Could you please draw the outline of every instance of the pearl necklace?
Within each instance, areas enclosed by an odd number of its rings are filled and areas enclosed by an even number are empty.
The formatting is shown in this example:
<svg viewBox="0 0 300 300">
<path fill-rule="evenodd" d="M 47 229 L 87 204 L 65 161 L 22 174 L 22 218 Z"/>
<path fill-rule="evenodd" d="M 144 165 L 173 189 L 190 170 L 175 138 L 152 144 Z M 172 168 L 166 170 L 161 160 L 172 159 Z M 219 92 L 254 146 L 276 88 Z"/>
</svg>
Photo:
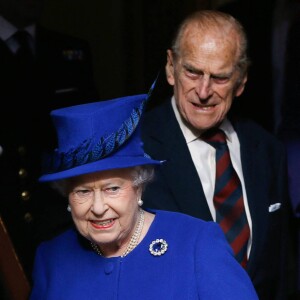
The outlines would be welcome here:
<svg viewBox="0 0 300 300">
<path fill-rule="evenodd" d="M 134 233 L 131 238 L 129 243 L 125 251 L 121 256 L 122 258 L 129 254 L 137 245 L 143 228 L 144 222 L 144 212 L 141 208 L 139 211 L 139 220 Z M 103 256 L 103 255 L 99 248 L 95 243 L 91 242 L 90 243 L 93 249 L 98 255 Z"/>
</svg>

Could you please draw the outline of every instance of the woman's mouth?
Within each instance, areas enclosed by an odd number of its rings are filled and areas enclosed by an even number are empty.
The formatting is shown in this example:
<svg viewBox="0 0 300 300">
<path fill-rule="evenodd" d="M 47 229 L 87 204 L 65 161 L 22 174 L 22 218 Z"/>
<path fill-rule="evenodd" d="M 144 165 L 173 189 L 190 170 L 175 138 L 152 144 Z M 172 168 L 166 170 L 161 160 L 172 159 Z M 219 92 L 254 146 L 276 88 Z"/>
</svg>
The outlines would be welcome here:
<svg viewBox="0 0 300 300">
<path fill-rule="evenodd" d="M 99 221 L 90 221 L 93 227 L 97 228 L 97 229 L 101 228 L 101 229 L 105 228 L 109 228 L 113 226 L 115 219 L 107 219 L 109 220 Z"/>
</svg>

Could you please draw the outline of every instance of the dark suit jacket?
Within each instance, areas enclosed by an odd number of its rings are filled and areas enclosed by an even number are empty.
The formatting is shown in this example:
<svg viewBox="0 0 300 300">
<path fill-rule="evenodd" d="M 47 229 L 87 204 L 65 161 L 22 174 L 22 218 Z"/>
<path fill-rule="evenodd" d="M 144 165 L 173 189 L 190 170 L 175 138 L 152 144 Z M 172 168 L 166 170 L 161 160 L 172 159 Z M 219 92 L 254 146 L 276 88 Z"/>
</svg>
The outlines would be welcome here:
<svg viewBox="0 0 300 300">
<path fill-rule="evenodd" d="M 247 270 L 259 294 L 259 299 L 264 300 L 287 299 L 283 296 L 287 290 L 286 283 L 286 248 L 288 236 L 287 227 L 287 216 L 289 210 L 286 179 L 287 179 L 285 154 L 283 146 L 274 137 L 252 122 L 240 121 L 233 124 L 239 138 L 241 147 L 241 158 L 250 212 L 252 221 L 253 239 Z M 145 114 L 142 126 L 142 130 L 145 152 L 149 154 L 152 158 L 166 161 L 158 170 L 155 180 L 147 187 L 143 197 L 144 205 L 148 207 L 182 212 L 206 220 L 213 220 L 211 216 L 199 177 L 195 168 L 183 135 L 173 111 L 169 100 L 161 105 Z M 276 203 L 281 203 L 280 209 L 270 213 L 269 206 Z"/>
<path fill-rule="evenodd" d="M 26 271 L 30 275 L 35 248 L 38 243 L 66 226 L 70 219 L 66 211 L 67 204 L 47 185 L 38 184 L 37 180 L 41 173 L 41 165 L 43 154 L 55 146 L 55 134 L 49 114 L 52 109 L 97 100 L 98 96 L 94 83 L 90 48 L 86 41 L 39 27 L 37 29 L 36 58 L 31 68 L 26 72 L 18 65 L 14 56 L 3 41 L 0 41 L 0 94 L 1 104 L 0 127 L 0 145 L 2 150 L 0 156 L 0 213 L 7 227 L 22 264 Z"/>
</svg>

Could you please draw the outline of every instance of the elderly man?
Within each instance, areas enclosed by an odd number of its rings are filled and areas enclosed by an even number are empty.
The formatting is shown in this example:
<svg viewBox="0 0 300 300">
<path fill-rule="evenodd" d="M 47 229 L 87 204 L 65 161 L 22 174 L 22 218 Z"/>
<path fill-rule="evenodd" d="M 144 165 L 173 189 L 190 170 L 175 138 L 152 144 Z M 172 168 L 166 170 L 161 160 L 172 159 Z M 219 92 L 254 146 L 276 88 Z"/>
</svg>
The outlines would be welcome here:
<svg viewBox="0 0 300 300">
<path fill-rule="evenodd" d="M 287 188 L 286 158 L 283 145 L 273 136 L 251 121 L 243 120 L 229 116 L 235 98 L 243 93 L 247 79 L 247 70 L 249 63 L 247 55 L 247 39 L 243 28 L 239 22 L 228 14 L 212 10 L 194 12 L 182 22 L 173 41 L 172 46 L 167 52 L 166 75 L 168 83 L 173 87 L 173 97 L 148 112 L 143 122 L 143 139 L 146 151 L 152 158 L 168 160 L 157 173 L 156 180 L 147 187 L 143 199 L 146 207 L 150 207 L 175 211 L 180 211 L 205 220 L 214 220 L 220 224 L 236 258 L 250 275 L 260 299 L 264 300 L 287 299 L 287 272 L 286 254 L 289 235 L 287 225 L 289 206 Z M 253 105 L 259 106 L 257 99 L 253 99 Z"/>
</svg>

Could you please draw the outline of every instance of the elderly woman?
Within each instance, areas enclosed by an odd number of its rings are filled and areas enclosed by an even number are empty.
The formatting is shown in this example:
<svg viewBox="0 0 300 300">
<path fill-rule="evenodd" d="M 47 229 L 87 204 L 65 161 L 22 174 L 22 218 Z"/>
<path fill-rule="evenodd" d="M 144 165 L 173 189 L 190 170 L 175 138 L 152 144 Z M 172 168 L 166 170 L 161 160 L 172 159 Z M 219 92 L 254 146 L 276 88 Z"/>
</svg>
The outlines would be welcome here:
<svg viewBox="0 0 300 300">
<path fill-rule="evenodd" d="M 30 299 L 47 300 L 119 299 L 123 300 L 148 299 L 207 299 L 254 300 L 258 299 L 251 282 L 246 273 L 236 261 L 222 231 L 216 223 L 204 221 L 179 213 L 146 209 L 142 209 L 142 192 L 147 182 L 152 178 L 154 167 L 163 162 L 153 160 L 144 153 L 139 133 L 139 122 L 147 94 L 128 97 L 70 107 L 53 111 L 52 115 L 58 136 L 58 147 L 48 164 L 47 170 L 39 180 L 43 182 L 54 182 L 59 191 L 68 197 L 68 209 L 72 216 L 75 226 L 51 240 L 42 243 L 37 250 L 33 275 L 34 283 Z"/>
</svg>

